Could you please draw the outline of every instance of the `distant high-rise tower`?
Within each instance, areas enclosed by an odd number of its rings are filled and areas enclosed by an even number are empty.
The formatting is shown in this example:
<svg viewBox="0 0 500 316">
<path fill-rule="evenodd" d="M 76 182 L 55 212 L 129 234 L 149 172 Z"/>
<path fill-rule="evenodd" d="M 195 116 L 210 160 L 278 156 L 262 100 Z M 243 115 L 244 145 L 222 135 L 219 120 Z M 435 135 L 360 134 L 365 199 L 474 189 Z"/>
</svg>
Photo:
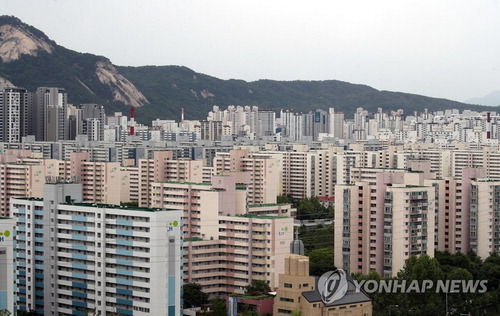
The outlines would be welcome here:
<svg viewBox="0 0 500 316">
<path fill-rule="evenodd" d="M 104 140 L 105 111 L 103 105 L 91 104 L 84 104 L 80 107 L 82 111 L 82 120 L 83 134 L 87 135 L 89 140 L 100 141 Z"/>
<path fill-rule="evenodd" d="M 39 87 L 36 92 L 36 97 L 34 106 L 33 117 L 34 133 L 37 140 L 44 141 L 55 141 L 67 139 L 67 94 L 64 88 L 46 87 Z"/>
<path fill-rule="evenodd" d="M 26 89 L 20 88 L 9 87 L 0 92 L 0 141 L 12 143 L 20 142 L 22 137 L 28 135 L 30 126 L 29 119 L 29 114 L 31 111 L 33 100 L 33 94 L 26 91 Z"/>
</svg>

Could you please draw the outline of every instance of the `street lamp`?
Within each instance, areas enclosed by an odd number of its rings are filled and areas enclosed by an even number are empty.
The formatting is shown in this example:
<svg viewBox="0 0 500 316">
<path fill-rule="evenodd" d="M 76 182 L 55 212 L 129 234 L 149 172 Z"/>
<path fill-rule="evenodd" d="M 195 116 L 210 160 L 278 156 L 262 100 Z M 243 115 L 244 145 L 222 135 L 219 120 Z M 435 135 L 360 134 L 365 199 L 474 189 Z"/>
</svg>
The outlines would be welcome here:
<svg viewBox="0 0 500 316">
<path fill-rule="evenodd" d="M 391 309 L 392 307 L 396 307 L 396 308 L 400 306 L 396 305 L 390 305 L 389 308 L 389 316 L 391 316 Z"/>
</svg>

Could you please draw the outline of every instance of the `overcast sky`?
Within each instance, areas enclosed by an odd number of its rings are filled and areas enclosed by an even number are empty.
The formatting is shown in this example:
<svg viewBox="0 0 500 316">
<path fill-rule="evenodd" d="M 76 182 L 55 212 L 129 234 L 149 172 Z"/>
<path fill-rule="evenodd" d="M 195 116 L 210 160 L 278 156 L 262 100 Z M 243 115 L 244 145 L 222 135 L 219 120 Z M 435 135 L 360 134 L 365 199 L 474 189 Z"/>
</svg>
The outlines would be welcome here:
<svg viewBox="0 0 500 316">
<path fill-rule="evenodd" d="M 309 1 L 281 0 L 145 0 L 141 1 L 133 0 L 1 0 L 1 14 L 13 15 L 43 31 L 59 44 L 73 50 L 107 56 L 116 65 L 183 65 L 200 72 L 224 79 L 234 78 L 248 80 L 266 79 L 289 80 L 312 80 L 335 79 L 349 82 L 366 84 L 378 89 L 407 92 L 462 101 L 474 97 L 483 96 L 500 88 L 500 0 L 494 0 L 377 0 Z"/>
</svg>

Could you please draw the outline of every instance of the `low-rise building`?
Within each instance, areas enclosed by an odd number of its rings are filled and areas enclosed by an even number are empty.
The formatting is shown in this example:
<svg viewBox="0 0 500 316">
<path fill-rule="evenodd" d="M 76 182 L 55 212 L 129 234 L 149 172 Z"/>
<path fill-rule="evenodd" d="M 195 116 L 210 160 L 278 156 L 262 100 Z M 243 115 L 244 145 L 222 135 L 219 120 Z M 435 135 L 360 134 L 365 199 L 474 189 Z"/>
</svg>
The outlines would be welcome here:
<svg viewBox="0 0 500 316">
<path fill-rule="evenodd" d="M 279 275 L 279 287 L 275 298 L 273 315 L 289 315 L 295 312 L 299 312 L 303 315 L 340 316 L 351 315 L 372 316 L 372 303 L 370 298 L 361 290 L 356 288 L 349 276 L 347 277 L 348 287 L 345 295 L 332 303 L 326 304 L 322 301 L 322 297 L 318 290 L 318 278 L 309 275 L 309 258 L 305 256 L 295 255 L 289 255 L 285 260 L 285 268 L 284 273 Z"/>
</svg>

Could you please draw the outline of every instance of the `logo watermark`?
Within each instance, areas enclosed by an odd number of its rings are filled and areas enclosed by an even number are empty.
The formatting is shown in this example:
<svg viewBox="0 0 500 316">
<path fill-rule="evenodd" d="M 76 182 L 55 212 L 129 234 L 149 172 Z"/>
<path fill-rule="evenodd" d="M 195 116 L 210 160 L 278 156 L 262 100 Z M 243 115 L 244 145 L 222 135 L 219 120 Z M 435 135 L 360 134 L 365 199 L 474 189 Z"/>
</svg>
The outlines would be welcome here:
<svg viewBox="0 0 500 316">
<path fill-rule="evenodd" d="M 5 232 L 0 232 L 0 242 L 6 241 L 5 240 L 4 236 L 5 237 L 9 237 L 10 235 L 10 231 L 8 230 L 3 231 Z"/>
<path fill-rule="evenodd" d="M 334 302 L 340 299 L 346 295 L 348 288 L 347 276 L 344 270 L 338 268 L 338 270 L 326 272 L 326 273 L 322 275 L 318 281 L 318 291 L 320 294 L 322 300 L 325 304 L 329 304 Z"/>
<path fill-rule="evenodd" d="M 358 282 L 351 277 L 342 269 L 337 270 L 327 272 L 319 278 L 317 288 L 322 300 L 326 304 L 330 304 L 341 299 L 350 291 L 357 293 L 361 291 L 367 294 L 376 293 L 424 293 L 428 292 L 443 293 L 486 293 L 488 280 L 412 280 L 412 281 L 393 279 L 389 280 L 363 280 Z"/>
<path fill-rule="evenodd" d="M 374 280 L 363 280 L 359 282 L 355 281 L 358 287 L 367 293 L 424 293 L 428 292 L 443 293 L 486 293 L 488 280 L 439 280 L 435 281 L 431 280 L 414 280 L 410 281 L 404 280 L 382 280 L 378 281 Z"/>
</svg>

